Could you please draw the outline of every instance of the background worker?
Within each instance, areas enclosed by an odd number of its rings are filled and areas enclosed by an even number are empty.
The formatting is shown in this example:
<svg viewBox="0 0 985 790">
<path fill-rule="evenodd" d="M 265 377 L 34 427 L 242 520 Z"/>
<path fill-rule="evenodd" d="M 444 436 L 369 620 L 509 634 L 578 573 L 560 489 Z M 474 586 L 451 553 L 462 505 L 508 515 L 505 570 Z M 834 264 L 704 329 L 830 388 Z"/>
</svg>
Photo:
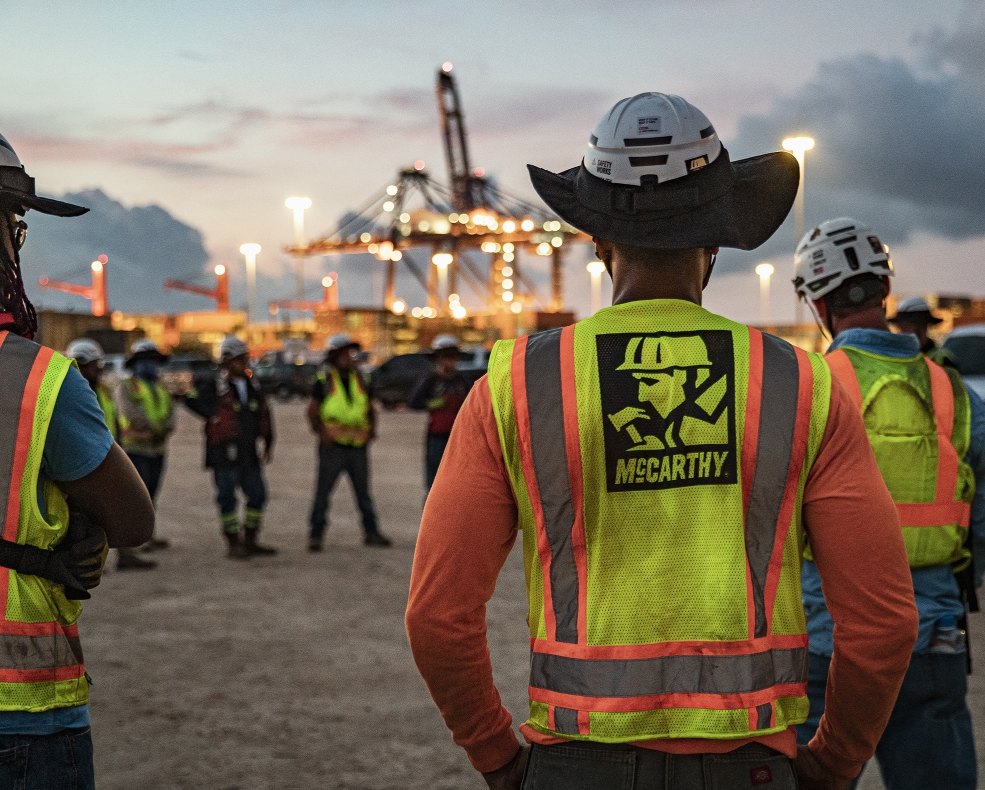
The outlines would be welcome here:
<svg viewBox="0 0 985 790">
<path fill-rule="evenodd" d="M 370 492 L 368 444 L 375 438 L 375 416 L 366 385 L 354 364 L 355 354 L 360 348 L 347 334 L 331 336 L 326 344 L 325 370 L 316 377 L 307 411 L 309 425 L 318 438 L 318 467 L 315 491 L 310 513 L 308 551 L 321 552 L 330 496 L 340 473 L 345 472 L 351 481 L 357 506 L 360 511 L 365 545 L 384 547 L 391 546 L 391 540 L 380 532 L 374 505 Z"/>
<path fill-rule="evenodd" d="M 408 400 L 409 408 L 428 411 L 428 422 L 425 445 L 425 489 L 430 491 L 456 417 L 471 387 L 470 382 L 457 370 L 461 351 L 453 335 L 443 334 L 435 337 L 431 345 L 431 349 L 436 369 L 418 383 Z"/>
<path fill-rule="evenodd" d="M 144 542 L 152 533 L 154 512 L 145 488 L 123 451 L 114 443 L 93 390 L 65 356 L 32 342 L 37 330 L 36 313 L 25 292 L 19 259 L 28 228 L 22 218 L 30 209 L 57 216 L 79 216 L 86 208 L 36 195 L 34 185 L 8 141 L 0 135 L 0 374 L 6 405 L 0 413 L 0 463 L 5 479 L 0 557 L 0 589 L 4 589 L 0 619 L 0 786 L 55 790 L 87 790 L 95 787 L 88 704 L 89 684 L 82 655 L 77 624 L 86 590 L 98 583 L 106 546 L 131 546 Z"/>
<path fill-rule="evenodd" d="M 121 429 L 121 445 L 140 475 L 154 503 L 163 477 L 166 462 L 167 440 L 175 428 L 173 406 L 170 395 L 159 381 L 160 367 L 169 357 L 161 352 L 153 341 L 142 339 L 133 344 L 130 355 L 123 363 L 133 374 L 119 382 L 115 392 Z M 149 551 L 168 548 L 169 541 L 154 534 L 143 548 Z"/>
<path fill-rule="evenodd" d="M 414 658 L 451 732 L 491 788 L 517 788 L 529 753 L 525 788 L 682 787 L 846 788 L 875 748 L 903 677 L 917 622 L 895 509 L 878 472 L 857 411 L 821 358 L 699 307 L 719 246 L 753 249 L 769 238 L 787 214 L 797 191 L 799 168 L 790 155 L 776 152 L 731 163 L 709 119 L 681 97 L 652 93 L 621 100 L 594 129 L 582 164 L 560 174 L 529 167 L 537 192 L 563 220 L 591 235 L 613 281 L 614 305 L 572 326 L 495 344 L 487 380 L 473 388 L 461 412 L 424 511 L 413 569 L 406 621 Z M 485 608 L 520 527 L 522 533 L 531 637 L 530 716 L 521 729 L 532 750 L 520 749 L 492 678 L 485 628 Z M 809 746 L 797 750 L 794 728 L 807 717 L 806 632 L 800 590 L 800 557 L 807 530 L 838 627 L 827 709 Z"/>
<path fill-rule="evenodd" d="M 821 322 L 834 338 L 826 356 L 833 373 L 854 396 L 882 474 L 898 508 L 921 623 L 901 693 L 875 754 L 886 786 L 895 790 L 937 787 L 962 790 L 976 787 L 976 762 L 971 718 L 967 705 L 965 637 L 959 627 L 966 613 L 955 571 L 969 564 L 969 524 L 980 550 L 985 543 L 985 408 L 953 369 L 945 369 L 924 358 L 915 334 L 889 332 L 884 306 L 894 271 L 888 252 L 873 231 L 853 218 L 840 218 L 821 223 L 799 242 L 795 259 L 796 291 L 812 303 Z M 824 685 L 831 653 L 833 627 L 826 605 L 817 566 L 807 561 L 804 571 L 804 599 L 810 637 L 811 717 L 800 733 L 805 739 L 825 708 Z M 979 582 L 966 573 L 971 599 Z M 877 554 L 869 556 L 869 565 L 878 568 L 883 558 Z"/>
<path fill-rule="evenodd" d="M 212 469 L 222 532 L 228 544 L 228 557 L 242 559 L 257 555 L 276 555 L 277 550 L 258 541 L 267 494 L 262 465 L 271 461 L 274 439 L 272 414 L 265 396 L 253 380 L 248 365 L 248 346 L 235 336 L 226 336 L 220 344 L 220 369 L 214 378 L 199 385 L 185 396 L 184 401 L 188 408 L 205 419 L 205 466 Z M 237 488 L 241 490 L 245 498 L 245 514 L 241 533 L 238 513 Z"/>
<path fill-rule="evenodd" d="M 101 383 L 104 360 L 103 348 L 96 342 L 88 338 L 79 338 L 68 344 L 64 356 L 75 360 L 81 374 L 95 393 L 105 421 L 114 441 L 118 442 L 120 438 L 120 429 L 118 413 L 111 391 Z M 148 570 L 157 567 L 156 561 L 143 558 L 132 547 L 119 547 L 117 551 L 117 560 L 116 569 L 121 570 Z"/>
<path fill-rule="evenodd" d="M 956 361 L 953 356 L 929 337 L 929 329 L 942 323 L 943 319 L 933 313 L 927 301 L 921 297 L 912 297 L 900 301 L 895 315 L 885 319 L 888 323 L 896 325 L 900 332 L 916 335 L 920 348 L 921 353 L 927 356 L 939 364 L 957 367 Z"/>
</svg>

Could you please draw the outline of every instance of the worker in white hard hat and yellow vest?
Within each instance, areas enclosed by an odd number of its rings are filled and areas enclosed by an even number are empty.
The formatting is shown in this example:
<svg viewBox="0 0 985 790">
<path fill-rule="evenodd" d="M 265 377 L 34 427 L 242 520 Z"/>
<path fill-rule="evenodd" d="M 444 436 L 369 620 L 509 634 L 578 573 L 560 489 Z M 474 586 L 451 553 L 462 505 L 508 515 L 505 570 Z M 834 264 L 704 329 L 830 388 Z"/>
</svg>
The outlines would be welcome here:
<svg viewBox="0 0 985 790">
<path fill-rule="evenodd" d="M 325 370 L 317 375 L 307 410 L 309 425 L 318 438 L 318 469 L 314 495 L 310 513 L 308 549 L 313 552 L 321 551 L 326 528 L 329 500 L 339 475 L 344 471 L 349 477 L 361 518 L 364 544 L 384 548 L 391 545 L 390 539 L 380 532 L 370 488 L 370 474 L 368 445 L 375 436 L 375 416 L 367 387 L 355 365 L 355 355 L 360 346 L 346 334 L 331 336 L 326 343 Z"/>
<path fill-rule="evenodd" d="M 487 378 L 476 384 L 461 411 L 422 518 L 405 621 L 414 657 L 450 730 L 490 788 L 521 788 L 527 790 L 626 787 L 667 788 L 847 788 L 879 740 L 906 668 L 917 622 L 895 508 L 876 467 L 858 412 L 819 356 L 699 307 L 719 246 L 753 249 L 769 238 L 787 215 L 798 189 L 798 165 L 788 153 L 773 153 L 732 162 L 707 116 L 681 97 L 651 92 L 622 100 L 595 126 L 582 164 L 558 174 L 530 166 L 534 188 L 563 221 L 591 235 L 613 282 L 613 305 L 574 325 L 495 344 Z M 519 530 L 523 545 L 530 634 L 529 717 L 520 729 L 530 747 L 520 747 L 492 679 L 484 610 Z M 810 744 L 798 750 L 795 730 L 808 716 L 806 661 L 808 642 L 800 589 L 800 556 L 809 539 L 838 625 L 827 709 Z"/>
<path fill-rule="evenodd" d="M 884 783 L 895 790 L 920 790 L 931 787 L 967 790 L 977 787 L 974 732 L 967 702 L 965 606 L 977 611 L 976 587 L 980 585 L 985 553 L 972 565 L 971 546 L 985 547 L 985 406 L 963 383 L 957 370 L 940 367 L 923 354 L 917 335 L 890 332 L 884 307 L 894 270 L 888 249 L 871 228 L 846 216 L 820 223 L 801 239 L 795 254 L 795 285 L 799 295 L 807 299 L 833 340 L 825 357 L 835 377 L 846 387 L 861 414 L 880 469 L 898 510 L 920 621 L 919 633 L 896 706 L 875 754 Z M 825 603 L 827 587 L 822 590 L 823 568 L 811 560 L 804 565 L 804 602 L 808 614 L 811 717 L 800 733 L 805 740 L 825 709 L 825 683 L 832 654 L 833 624 Z M 926 302 L 900 306 L 897 317 L 909 312 L 930 312 Z M 883 557 L 872 554 L 869 566 L 878 567 Z"/>
<path fill-rule="evenodd" d="M 131 372 L 131 376 L 120 381 L 115 392 L 121 428 L 121 445 L 136 468 L 155 504 L 165 468 L 168 438 L 175 428 L 173 405 L 170 395 L 159 380 L 161 366 L 169 359 L 169 355 L 162 353 L 153 341 L 144 339 L 135 342 L 124 364 Z M 170 544 L 168 540 L 155 534 L 142 548 L 148 551 L 166 549 Z"/>
<path fill-rule="evenodd" d="M 0 397 L 0 481 L 0 658 L 0 786 L 68 790 L 92 790 L 95 786 L 88 700 L 90 684 L 79 639 L 80 600 L 92 597 L 87 590 L 97 586 L 108 546 L 134 546 L 150 537 L 153 526 L 153 507 L 139 476 L 109 432 L 95 394 L 69 358 L 33 341 L 37 331 L 36 313 L 25 293 L 19 253 L 26 240 L 28 210 L 61 217 L 80 216 L 86 208 L 37 195 L 34 184 L 8 141 L 0 135 Z M 125 639 L 117 648 L 126 652 Z"/>
<path fill-rule="evenodd" d="M 107 425 L 115 442 L 120 442 L 120 425 L 119 416 L 112 392 L 102 382 L 102 373 L 104 361 L 104 353 L 102 347 L 95 341 L 88 338 L 81 338 L 71 341 L 65 350 L 65 356 L 76 361 L 80 372 L 96 395 Z M 133 547 L 119 547 L 117 551 L 116 569 L 121 570 L 149 570 L 158 566 L 155 561 L 141 557 Z"/>
</svg>

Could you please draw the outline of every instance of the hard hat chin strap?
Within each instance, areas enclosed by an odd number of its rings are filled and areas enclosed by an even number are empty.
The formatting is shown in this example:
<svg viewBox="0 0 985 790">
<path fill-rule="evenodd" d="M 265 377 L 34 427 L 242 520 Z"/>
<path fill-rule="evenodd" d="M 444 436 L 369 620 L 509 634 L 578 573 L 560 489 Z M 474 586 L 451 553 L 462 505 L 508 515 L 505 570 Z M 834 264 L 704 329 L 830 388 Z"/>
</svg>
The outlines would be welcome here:
<svg viewBox="0 0 985 790">
<path fill-rule="evenodd" d="M 708 267 L 705 273 L 702 284 L 702 291 L 706 288 L 710 280 L 717 258 L 717 254 L 713 253 Z"/>
</svg>

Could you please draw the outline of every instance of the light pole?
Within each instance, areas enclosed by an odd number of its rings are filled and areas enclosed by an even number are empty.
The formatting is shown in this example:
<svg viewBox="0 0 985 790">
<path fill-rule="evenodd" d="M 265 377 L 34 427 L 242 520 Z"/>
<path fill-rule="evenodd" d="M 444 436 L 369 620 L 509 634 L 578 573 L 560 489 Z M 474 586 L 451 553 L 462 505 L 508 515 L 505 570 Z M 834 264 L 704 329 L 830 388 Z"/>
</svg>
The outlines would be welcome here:
<svg viewBox="0 0 985 790">
<path fill-rule="evenodd" d="M 247 323 L 250 322 L 254 307 L 256 295 L 256 260 L 257 256 L 261 251 L 261 245 L 254 243 L 245 243 L 240 246 L 239 251 L 245 258 L 247 273 Z"/>
<path fill-rule="evenodd" d="M 605 266 L 603 262 L 599 260 L 593 260 L 588 263 L 586 267 L 591 277 L 591 300 L 590 305 L 592 314 L 596 313 L 601 307 L 601 278 L 602 274 L 605 270 Z"/>
<path fill-rule="evenodd" d="M 311 198 L 295 196 L 285 199 L 285 206 L 293 211 L 294 246 L 300 249 L 304 244 L 304 231 L 303 227 L 304 217 L 304 211 L 311 207 L 312 203 Z M 296 298 L 299 302 L 304 300 L 304 258 L 299 255 L 296 259 Z"/>
<path fill-rule="evenodd" d="M 775 270 L 774 266 L 768 262 L 762 262 L 755 267 L 755 272 L 760 278 L 760 324 L 765 327 L 769 322 L 770 282 Z"/>
<path fill-rule="evenodd" d="M 804 201 L 805 179 L 805 153 L 815 147 L 815 140 L 809 136 L 796 136 L 785 138 L 782 142 L 782 147 L 794 155 L 799 165 L 800 177 L 794 205 L 794 249 L 804 234 Z M 801 320 L 801 299 L 795 295 L 795 325 L 799 327 Z"/>
<path fill-rule="evenodd" d="M 439 276 L 438 283 L 436 303 L 443 312 L 447 303 L 445 296 L 447 292 L 448 274 L 448 269 L 454 260 L 453 254 L 446 252 L 437 252 L 432 255 L 432 263 L 437 267 Z"/>
</svg>

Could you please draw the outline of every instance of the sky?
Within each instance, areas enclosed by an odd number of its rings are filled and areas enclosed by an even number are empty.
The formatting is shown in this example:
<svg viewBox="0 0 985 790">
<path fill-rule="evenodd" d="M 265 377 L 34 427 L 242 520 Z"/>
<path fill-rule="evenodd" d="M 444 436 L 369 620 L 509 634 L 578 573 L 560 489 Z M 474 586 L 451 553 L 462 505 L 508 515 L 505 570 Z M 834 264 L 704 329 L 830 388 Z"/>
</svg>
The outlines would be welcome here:
<svg viewBox="0 0 985 790">
<path fill-rule="evenodd" d="M 27 215 L 30 231 L 23 257 L 29 292 L 38 305 L 85 310 L 85 301 L 35 286 L 41 275 L 84 282 L 92 258 L 109 255 L 110 307 L 127 311 L 211 309 L 207 299 L 162 289 L 167 277 L 207 283 L 214 263 L 229 264 L 234 307 L 245 302 L 245 272 L 239 244 L 258 241 L 258 302 L 294 296 L 294 260 L 283 251 L 294 233 L 285 197 L 305 194 L 314 203 L 305 216 L 305 237 L 323 236 L 418 158 L 439 181 L 448 182 L 433 84 L 442 61 L 454 62 L 473 162 L 511 193 L 538 203 L 525 172 L 528 161 L 558 171 L 578 164 L 596 120 L 620 98 L 649 90 L 680 94 L 709 116 L 733 159 L 775 150 L 789 133 L 807 133 L 818 142 L 805 161 L 804 200 L 806 226 L 846 214 L 868 223 L 890 247 L 897 270 L 893 288 L 902 295 L 942 292 L 985 296 L 981 265 L 985 250 L 985 3 L 962 0 L 833 0 L 817 5 L 755 0 L 625 0 L 612 4 L 574 0 L 488 0 L 483 4 L 402 0 L 91 2 L 50 1 L 18 5 L 16 35 L 7 35 L 2 56 L 8 74 L 0 132 L 10 140 L 42 194 L 72 196 L 93 210 L 80 220 Z M 723 251 L 706 297 L 706 306 L 741 320 L 789 321 L 793 316 L 792 264 L 793 217 L 756 252 Z M 324 272 L 339 271 L 341 302 L 350 305 L 382 304 L 382 266 L 366 255 L 308 260 L 304 268 L 312 297 Z M 568 254 L 565 298 L 579 314 L 588 310 L 590 249 L 585 246 Z M 768 304 L 762 304 L 754 266 L 767 259 L 776 267 Z M 408 274 L 399 275 L 397 292 L 411 304 L 423 304 L 423 295 Z M 544 282 L 541 260 L 524 264 L 534 281 Z"/>
</svg>

